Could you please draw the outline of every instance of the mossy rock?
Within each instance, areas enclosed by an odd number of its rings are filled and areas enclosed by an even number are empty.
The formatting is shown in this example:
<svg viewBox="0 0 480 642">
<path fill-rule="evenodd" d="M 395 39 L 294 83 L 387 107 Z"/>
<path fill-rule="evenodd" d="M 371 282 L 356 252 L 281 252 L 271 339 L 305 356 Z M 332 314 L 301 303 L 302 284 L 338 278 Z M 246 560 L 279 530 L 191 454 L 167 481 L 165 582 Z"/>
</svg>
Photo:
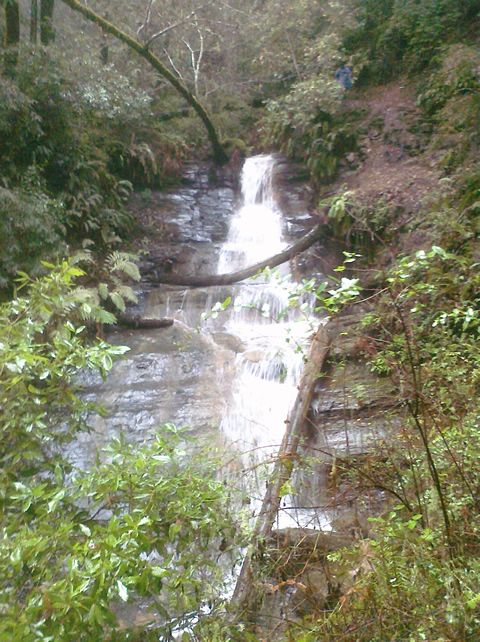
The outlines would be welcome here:
<svg viewBox="0 0 480 642">
<path fill-rule="evenodd" d="M 233 152 L 238 151 L 244 157 L 247 153 L 247 147 L 246 143 L 242 140 L 238 138 L 227 138 L 222 141 L 222 145 L 229 156 L 233 154 Z"/>
</svg>

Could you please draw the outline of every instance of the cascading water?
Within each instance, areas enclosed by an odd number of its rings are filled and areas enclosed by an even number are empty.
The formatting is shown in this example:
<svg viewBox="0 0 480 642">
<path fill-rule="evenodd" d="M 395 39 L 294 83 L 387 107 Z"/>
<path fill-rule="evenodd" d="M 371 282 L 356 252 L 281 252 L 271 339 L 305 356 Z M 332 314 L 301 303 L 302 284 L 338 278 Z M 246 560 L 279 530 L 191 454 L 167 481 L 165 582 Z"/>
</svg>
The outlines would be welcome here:
<svg viewBox="0 0 480 642">
<path fill-rule="evenodd" d="M 273 191 L 273 176 L 274 158 L 268 154 L 247 159 L 242 172 L 242 194 L 243 204 L 234 216 L 231 222 L 227 241 L 222 248 L 218 264 L 218 274 L 232 272 L 256 263 L 281 251 L 285 246 L 282 237 L 282 226 L 280 214 L 275 201 Z"/>
<path fill-rule="evenodd" d="M 176 320 L 172 327 L 160 330 L 118 332 L 112 338 L 117 343 L 129 345 L 131 349 L 104 383 L 98 378 L 88 384 L 87 398 L 97 401 L 107 409 L 108 417 L 91 417 L 92 433 L 80 436 L 78 445 L 72 452 L 72 460 L 85 468 L 95 457 L 96 449 L 124 430 L 128 441 L 143 442 L 150 439 L 154 427 L 170 422 L 181 428 L 188 426 L 190 436 L 220 443 L 218 438 L 241 454 L 242 465 L 267 461 L 275 457 L 283 437 L 289 409 L 295 398 L 303 361 L 312 330 L 298 308 L 288 308 L 291 287 L 281 280 L 288 274 L 288 266 L 283 266 L 283 277 L 270 279 L 260 276 L 232 287 L 195 289 L 160 287 L 145 293 L 139 312 L 148 317 L 172 316 Z M 195 243 L 195 261 L 202 267 L 206 253 L 218 248 L 217 272 L 230 273 L 281 252 L 287 242 L 282 238 L 283 217 L 274 197 L 273 180 L 275 162 L 274 157 L 263 155 L 247 159 L 242 176 L 242 206 L 233 211 L 234 192 L 222 187 L 195 191 L 190 188 L 178 189 L 171 193 L 162 193 L 158 207 L 167 207 L 168 220 L 179 228 L 182 243 Z M 211 313 L 203 323 L 200 317 L 206 306 L 210 311 L 214 301 L 224 301 L 231 296 L 231 305 L 215 319 Z M 228 231 L 219 229 L 219 216 L 225 217 L 233 210 Z M 219 246 L 203 241 L 209 231 L 211 239 L 218 235 Z M 264 487 L 252 487 L 252 495 L 261 497 Z M 300 523 L 311 523 L 311 517 L 304 512 Z M 293 515 L 295 511 L 287 506 L 283 514 Z M 220 204 L 212 215 L 213 205 L 220 200 Z"/>
<path fill-rule="evenodd" d="M 233 310 L 224 326 L 226 332 L 238 338 L 242 346 L 236 357 L 236 374 L 233 395 L 221 424 L 221 433 L 240 451 L 245 462 L 265 461 L 275 456 L 284 435 L 288 413 L 297 393 L 297 384 L 302 370 L 304 349 L 311 336 L 311 326 L 297 307 L 289 309 L 289 294 L 291 290 L 285 278 L 266 279 L 257 277 L 245 284 L 236 286 L 232 292 Z M 242 176 L 242 188 L 243 204 L 233 216 L 227 241 L 221 251 L 218 266 L 218 273 L 233 272 L 281 252 L 286 245 L 282 235 L 282 218 L 273 195 L 272 182 L 275 160 L 272 156 L 258 156 L 246 160 Z M 302 512 L 294 509 L 288 497 L 284 497 L 278 526 L 320 523 L 319 517 L 310 511 Z M 286 277 L 289 268 L 284 266 L 281 276 Z M 258 489 L 252 493 L 259 496 L 262 491 Z"/>
<path fill-rule="evenodd" d="M 249 453 L 257 461 L 270 457 L 277 451 L 283 436 L 288 409 L 295 396 L 297 382 L 302 364 L 302 355 L 294 350 L 295 340 L 285 341 L 292 332 L 293 321 L 290 314 L 284 315 L 281 321 L 277 320 L 288 305 L 288 290 L 278 282 L 257 278 L 233 289 L 232 296 L 234 309 L 224 327 L 225 331 L 239 338 L 243 347 L 236 357 L 237 375 L 233 399 L 221 425 L 222 433 L 248 458 Z M 281 252 L 286 244 L 283 239 L 281 214 L 273 197 L 272 177 L 275 161 L 272 156 L 263 155 L 247 159 L 242 174 L 242 205 L 233 217 L 227 241 L 221 250 L 218 266 L 218 273 L 233 272 Z M 300 340 L 304 327 L 297 326 L 296 339 Z"/>
</svg>

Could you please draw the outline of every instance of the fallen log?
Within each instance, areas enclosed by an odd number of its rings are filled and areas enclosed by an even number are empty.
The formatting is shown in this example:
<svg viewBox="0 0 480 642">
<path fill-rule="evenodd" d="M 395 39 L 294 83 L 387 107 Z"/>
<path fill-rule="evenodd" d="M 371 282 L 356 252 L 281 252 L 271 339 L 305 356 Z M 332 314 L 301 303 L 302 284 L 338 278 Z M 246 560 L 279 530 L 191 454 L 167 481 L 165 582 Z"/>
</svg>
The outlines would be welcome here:
<svg viewBox="0 0 480 642">
<path fill-rule="evenodd" d="M 230 285 L 251 277 L 268 267 L 272 269 L 286 262 L 310 247 L 321 238 L 322 232 L 322 226 L 317 226 L 292 245 L 280 253 L 254 265 L 231 274 L 212 275 L 202 276 L 186 276 L 171 274 L 165 274 L 148 280 L 152 283 L 175 285 L 190 287 L 201 287 Z"/>
<path fill-rule="evenodd" d="M 254 598 L 253 583 L 254 576 L 252 564 L 253 559 L 258 558 L 263 541 L 272 536 L 272 529 L 281 500 L 282 488 L 291 477 L 301 437 L 304 431 L 305 421 L 310 405 L 315 383 L 321 374 L 325 362 L 328 356 L 330 343 L 325 326 L 321 326 L 313 338 L 298 388 L 298 393 L 293 407 L 286 422 L 286 430 L 254 529 L 250 546 L 245 557 L 230 605 L 234 617 L 242 612 L 247 611 Z"/>
<path fill-rule="evenodd" d="M 117 324 L 120 325 L 135 329 L 144 329 L 163 328 L 172 326 L 174 323 L 174 319 L 169 317 L 155 318 L 143 317 L 140 315 L 117 314 Z"/>
</svg>

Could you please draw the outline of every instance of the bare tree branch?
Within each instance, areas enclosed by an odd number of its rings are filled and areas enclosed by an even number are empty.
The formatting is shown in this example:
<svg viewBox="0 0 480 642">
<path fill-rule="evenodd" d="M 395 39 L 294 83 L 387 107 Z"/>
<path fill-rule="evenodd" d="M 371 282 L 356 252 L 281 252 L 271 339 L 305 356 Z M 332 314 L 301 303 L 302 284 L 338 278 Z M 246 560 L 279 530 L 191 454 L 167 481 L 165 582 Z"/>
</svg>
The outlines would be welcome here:
<svg viewBox="0 0 480 642">
<path fill-rule="evenodd" d="M 203 122 L 213 149 L 213 154 L 215 162 L 220 164 L 228 162 L 228 157 L 219 139 L 215 128 L 204 106 L 199 101 L 178 78 L 173 72 L 168 69 L 158 57 L 149 51 L 148 47 L 126 33 L 110 22 L 103 18 L 83 4 L 76 0 L 60 0 L 65 4 L 75 11 L 80 13 L 89 20 L 100 27 L 106 32 L 110 33 L 144 58 L 161 76 L 165 77 L 181 96 L 191 105 Z"/>
<path fill-rule="evenodd" d="M 155 0 L 148 0 L 147 9 L 146 9 L 144 21 L 137 31 L 137 35 L 141 35 L 139 34 L 148 27 L 150 23 L 151 13 L 153 2 Z"/>
<path fill-rule="evenodd" d="M 268 267 L 273 268 L 291 259 L 298 254 L 312 246 L 315 242 L 319 240 L 322 234 L 322 230 L 321 226 L 317 226 L 294 244 L 282 252 L 250 267 L 230 274 L 199 276 L 184 276 L 171 274 L 160 276 L 152 282 L 193 287 L 204 287 L 220 285 L 230 285 L 239 281 L 252 277 L 260 271 Z"/>
<path fill-rule="evenodd" d="M 196 11 L 193 11 L 181 20 L 163 29 L 150 37 L 147 41 L 145 46 L 148 47 L 157 39 L 161 37 L 170 31 L 186 23 L 195 15 Z"/>
</svg>

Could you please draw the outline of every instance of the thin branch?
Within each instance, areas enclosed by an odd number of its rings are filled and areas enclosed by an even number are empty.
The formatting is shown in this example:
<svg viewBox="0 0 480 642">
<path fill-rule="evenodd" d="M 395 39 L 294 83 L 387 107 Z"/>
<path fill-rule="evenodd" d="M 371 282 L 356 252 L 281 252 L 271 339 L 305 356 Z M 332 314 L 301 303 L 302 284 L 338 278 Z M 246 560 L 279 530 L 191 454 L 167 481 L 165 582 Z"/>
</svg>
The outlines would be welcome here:
<svg viewBox="0 0 480 642">
<path fill-rule="evenodd" d="M 146 41 L 145 46 L 148 48 L 151 44 L 153 42 L 157 39 L 163 36 L 170 31 L 184 24 L 190 20 L 195 14 L 197 10 L 194 10 L 184 18 L 173 24 L 166 27 L 153 35 Z"/>
<path fill-rule="evenodd" d="M 143 24 L 141 25 L 137 31 L 137 35 L 141 35 L 140 34 L 144 29 L 146 29 L 150 22 L 152 6 L 154 0 L 148 0 L 148 2 L 144 20 Z"/>
</svg>

